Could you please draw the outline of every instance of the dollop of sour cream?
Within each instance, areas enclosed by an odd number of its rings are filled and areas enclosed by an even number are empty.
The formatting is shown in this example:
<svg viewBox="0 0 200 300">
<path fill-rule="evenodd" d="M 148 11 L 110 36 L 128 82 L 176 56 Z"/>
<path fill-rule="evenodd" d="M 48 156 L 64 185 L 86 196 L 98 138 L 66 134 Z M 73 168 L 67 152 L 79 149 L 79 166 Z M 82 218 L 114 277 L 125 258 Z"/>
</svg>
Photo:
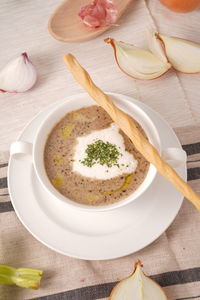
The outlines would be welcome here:
<svg viewBox="0 0 200 300">
<path fill-rule="evenodd" d="M 110 127 L 100 130 L 93 131 L 89 134 L 84 136 L 78 137 L 73 158 L 73 171 L 78 173 L 85 177 L 89 177 L 95 179 L 106 180 L 121 175 L 125 173 L 133 173 L 137 166 L 137 161 L 132 154 L 125 150 L 125 146 L 123 136 L 119 133 L 120 127 L 113 122 Z M 98 140 L 100 140 L 104 142 L 108 142 L 115 145 L 117 149 L 121 154 L 117 162 L 118 166 L 116 165 L 109 167 L 106 165 L 101 165 L 98 163 L 96 163 L 90 167 L 86 166 L 81 162 L 87 157 L 86 150 L 89 145 L 93 143 Z"/>
</svg>

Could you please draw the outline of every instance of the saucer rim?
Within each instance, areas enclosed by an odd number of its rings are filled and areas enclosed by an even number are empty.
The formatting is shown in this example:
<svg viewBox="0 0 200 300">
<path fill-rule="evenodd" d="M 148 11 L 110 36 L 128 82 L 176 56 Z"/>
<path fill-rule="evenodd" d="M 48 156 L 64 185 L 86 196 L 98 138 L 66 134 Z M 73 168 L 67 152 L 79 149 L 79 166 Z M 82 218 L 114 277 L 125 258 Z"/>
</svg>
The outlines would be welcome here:
<svg viewBox="0 0 200 300">
<path fill-rule="evenodd" d="M 27 230 L 38 240 L 49 248 L 59 253 L 76 258 L 82 259 L 93 260 L 103 260 L 112 259 L 124 256 L 133 253 L 142 249 L 150 244 L 158 238 L 171 224 L 175 218 L 181 206 L 183 201 L 183 197 L 177 201 L 179 201 L 176 212 L 174 212 L 173 216 L 170 221 L 165 227 L 164 229 L 158 230 L 157 234 L 154 234 L 154 235 L 151 240 L 143 246 L 139 248 L 136 250 L 126 252 L 122 251 L 124 253 L 121 255 L 117 255 L 108 257 L 105 255 L 101 257 L 100 256 L 96 257 L 83 256 L 74 254 L 69 252 L 67 253 L 59 250 L 45 242 L 32 232 L 28 225 L 24 222 L 22 216 L 21 218 L 20 213 L 15 206 L 14 195 L 13 196 L 11 192 L 11 195 L 10 195 L 13 206 L 18 217 Z M 143 108 L 146 108 L 146 112 L 148 115 L 149 111 L 154 114 L 156 118 L 159 118 L 161 122 L 163 122 L 168 128 L 168 129 L 173 136 L 176 140 L 176 143 L 182 148 L 180 143 L 176 135 L 173 130 L 165 120 L 156 112 L 152 109 L 146 105 L 133 98 L 128 96 L 115 93 L 107 93 L 109 94 L 118 97 L 125 97 L 127 100 L 132 101 Z M 23 137 L 24 134 L 29 126 L 31 126 L 32 122 L 36 120 L 45 112 L 49 111 L 60 102 L 66 100 L 66 98 L 64 98 L 64 99 L 50 105 L 36 115 L 25 127 L 21 134 L 19 135 L 18 140 Z M 11 157 L 9 161 L 8 174 L 8 185 L 10 192 L 11 190 L 10 173 L 12 163 L 12 159 Z M 186 179 L 186 163 L 184 166 L 183 174 L 184 172 L 184 179 Z M 75 97 L 78 95 L 73 95 L 75 96 L 69 96 L 71 97 Z"/>
</svg>

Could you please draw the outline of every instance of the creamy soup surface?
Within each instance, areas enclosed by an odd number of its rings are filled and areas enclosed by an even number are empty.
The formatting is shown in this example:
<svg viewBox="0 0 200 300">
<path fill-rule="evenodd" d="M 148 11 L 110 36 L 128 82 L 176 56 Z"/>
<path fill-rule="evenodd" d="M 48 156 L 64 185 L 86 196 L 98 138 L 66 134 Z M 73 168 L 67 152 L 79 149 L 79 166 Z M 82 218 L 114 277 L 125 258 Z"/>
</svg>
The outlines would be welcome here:
<svg viewBox="0 0 200 300">
<path fill-rule="evenodd" d="M 87 205 L 108 205 L 120 200 L 128 196 L 135 191 L 145 178 L 149 168 L 149 164 L 139 152 L 135 148 L 133 144 L 129 139 L 112 120 L 105 110 L 98 106 L 94 106 L 84 107 L 78 110 L 70 112 L 53 128 L 49 135 L 45 146 L 44 155 L 44 160 L 46 172 L 49 179 L 55 188 L 64 196 L 76 202 Z M 141 126 L 137 124 L 140 131 L 146 136 Z"/>
</svg>

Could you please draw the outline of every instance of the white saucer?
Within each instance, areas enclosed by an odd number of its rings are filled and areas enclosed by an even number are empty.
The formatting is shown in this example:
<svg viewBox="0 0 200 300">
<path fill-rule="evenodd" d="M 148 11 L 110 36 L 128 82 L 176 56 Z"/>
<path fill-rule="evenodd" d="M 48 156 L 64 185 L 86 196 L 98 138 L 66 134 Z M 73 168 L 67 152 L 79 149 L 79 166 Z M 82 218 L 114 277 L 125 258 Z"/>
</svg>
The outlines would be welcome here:
<svg viewBox="0 0 200 300">
<path fill-rule="evenodd" d="M 62 254 L 82 259 L 93 260 L 99 260 L 117 258 L 138 251 L 152 242 L 160 236 L 168 227 L 174 219 L 180 208 L 184 197 L 169 183 L 161 176 L 157 175 L 150 188 L 141 197 L 131 204 L 116 210 L 105 212 L 100 212 L 94 213 L 76 210 L 50 196 L 42 187 L 37 179 L 31 162 L 11 158 L 9 164 L 8 181 L 11 200 L 17 215 L 23 224 L 34 237 L 50 248 Z M 170 147 L 182 148 L 174 132 L 166 122 L 154 111 L 142 103 L 126 96 L 117 94 L 109 94 L 117 98 L 121 97 L 133 102 L 139 106 L 150 116 L 158 130 L 161 137 L 161 144 L 163 149 Z M 18 139 L 32 143 L 38 127 L 40 123 L 46 116 L 59 102 L 48 107 L 36 116 L 26 127 Z M 177 171 L 186 180 L 186 165 L 182 165 Z"/>
</svg>

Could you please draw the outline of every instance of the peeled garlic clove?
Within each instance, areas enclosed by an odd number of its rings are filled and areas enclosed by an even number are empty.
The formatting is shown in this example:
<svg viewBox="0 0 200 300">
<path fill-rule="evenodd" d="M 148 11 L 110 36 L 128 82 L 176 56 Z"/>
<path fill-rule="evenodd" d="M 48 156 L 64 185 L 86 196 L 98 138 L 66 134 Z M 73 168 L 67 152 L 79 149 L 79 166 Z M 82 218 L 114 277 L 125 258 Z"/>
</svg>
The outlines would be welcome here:
<svg viewBox="0 0 200 300">
<path fill-rule="evenodd" d="M 114 288 L 111 293 L 109 300 L 163 300 L 167 300 L 167 298 L 164 292 L 157 282 L 151 279 L 143 273 L 142 269 L 142 265 L 140 261 L 138 261 L 135 265 L 135 269 L 133 273 L 133 274 L 119 282 Z"/>
<path fill-rule="evenodd" d="M 174 68 L 179 71 L 185 73 L 196 73 L 200 72 L 200 44 L 195 43 L 190 41 L 175 37 L 170 37 L 159 34 L 158 36 L 162 41 L 164 45 L 166 54 L 168 58 L 168 59 Z"/>
<path fill-rule="evenodd" d="M 20 56 L 10 61 L 0 72 L 0 90 L 4 92 L 24 92 L 30 89 L 35 83 L 37 78 L 37 74 L 35 68 L 29 59 L 27 54 L 23 52 Z"/>
<path fill-rule="evenodd" d="M 121 70 L 130 76 L 137 79 L 153 79 L 158 77 L 165 73 L 171 66 L 167 63 L 162 61 L 152 53 L 150 51 L 138 48 L 133 45 L 118 41 L 113 39 L 109 38 L 104 41 L 111 44 L 114 50 L 116 60 Z"/>
<path fill-rule="evenodd" d="M 150 51 L 162 61 L 167 64 L 169 65 L 166 55 L 160 40 L 157 38 L 158 34 L 152 29 L 148 29 L 146 33 L 148 45 Z"/>
</svg>

